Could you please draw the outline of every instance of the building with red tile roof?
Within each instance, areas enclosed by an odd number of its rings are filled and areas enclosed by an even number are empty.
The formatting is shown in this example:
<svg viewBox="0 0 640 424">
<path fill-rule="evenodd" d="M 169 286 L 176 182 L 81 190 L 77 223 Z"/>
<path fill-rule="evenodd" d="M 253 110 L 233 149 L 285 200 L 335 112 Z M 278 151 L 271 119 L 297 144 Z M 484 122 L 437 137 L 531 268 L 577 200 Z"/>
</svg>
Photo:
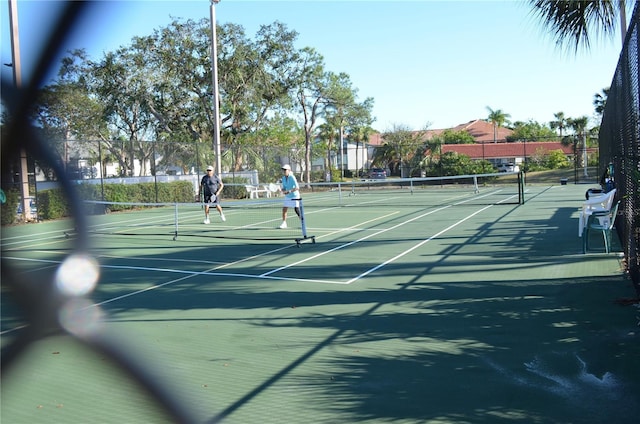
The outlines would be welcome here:
<svg viewBox="0 0 640 424">
<path fill-rule="evenodd" d="M 466 131 L 473 136 L 477 143 L 502 142 L 506 141 L 508 135 L 513 134 L 513 130 L 498 126 L 496 129 L 496 136 L 494 141 L 494 127 L 492 123 L 484 120 L 474 120 L 465 124 L 461 124 L 451 129 L 453 131 Z"/>
<path fill-rule="evenodd" d="M 455 152 L 468 156 L 473 160 L 487 160 L 494 164 L 512 162 L 518 164 L 523 163 L 526 157 L 536 154 L 546 154 L 551 151 L 560 150 L 569 157 L 574 156 L 573 145 L 563 145 L 560 141 L 546 142 L 507 142 L 507 137 L 512 135 L 514 131 L 508 128 L 496 127 L 495 143 L 494 139 L 494 127 L 492 123 L 481 119 L 477 119 L 446 129 L 435 129 L 426 131 L 426 140 L 438 135 L 446 130 L 455 131 L 466 131 L 473 136 L 476 142 L 472 144 L 446 144 L 442 146 L 442 153 Z M 382 146 L 384 142 L 381 133 L 376 133 L 370 136 L 370 147 Z"/>
<path fill-rule="evenodd" d="M 546 154 L 552 151 L 561 150 L 565 155 L 570 156 L 574 155 L 573 145 L 564 145 L 560 142 L 510 142 L 492 143 L 458 144 L 446 144 L 442 146 L 442 153 L 453 152 L 466 155 L 475 160 L 485 160 L 507 162 L 522 163 L 524 158 L 536 154 Z"/>
</svg>

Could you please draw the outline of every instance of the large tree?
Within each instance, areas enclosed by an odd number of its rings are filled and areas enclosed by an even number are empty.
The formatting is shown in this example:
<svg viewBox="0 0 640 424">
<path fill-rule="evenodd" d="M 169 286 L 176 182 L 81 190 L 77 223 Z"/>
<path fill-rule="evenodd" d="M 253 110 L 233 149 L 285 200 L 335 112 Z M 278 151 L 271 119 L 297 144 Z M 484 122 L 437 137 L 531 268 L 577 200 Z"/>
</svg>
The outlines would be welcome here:
<svg viewBox="0 0 640 424">
<path fill-rule="evenodd" d="M 324 112 L 324 107 L 327 103 L 330 74 L 324 71 L 324 59 L 315 49 L 307 47 L 302 49 L 298 58 L 294 65 L 296 78 L 294 89 L 294 93 L 297 105 L 302 114 L 302 121 L 305 135 L 304 176 L 303 180 L 310 183 L 310 174 L 312 147 L 316 127 Z"/>
<path fill-rule="evenodd" d="M 220 94 L 220 108 L 213 105 L 213 85 L 210 58 L 211 42 L 209 21 L 177 20 L 147 36 L 134 38 L 132 42 L 94 62 L 80 56 L 65 63 L 67 74 L 75 72 L 85 97 L 95 103 L 96 108 L 83 108 L 82 113 L 97 109 L 95 119 L 106 123 L 95 136 L 107 143 L 112 154 L 118 158 L 122 174 L 132 174 L 134 156 L 143 165 L 159 160 L 153 149 L 159 144 L 148 141 L 157 141 L 176 145 L 162 149 L 163 160 L 186 167 L 212 161 L 215 113 L 220 113 L 224 163 L 228 169 L 244 169 L 246 160 L 252 167 L 266 157 L 258 145 L 264 143 L 266 134 L 274 134 L 269 128 L 293 120 L 304 133 L 304 154 L 300 162 L 305 172 L 305 180 L 309 182 L 315 129 L 331 109 L 343 129 L 370 125 L 371 106 L 366 102 L 359 105 L 348 75 L 326 72 L 323 57 L 312 48 L 297 49 L 293 46 L 298 34 L 279 22 L 262 26 L 253 40 L 246 36 L 241 25 L 227 24 L 218 26 L 218 79 Z M 40 110 L 43 119 L 49 114 L 55 114 L 59 122 L 74 115 L 52 106 L 63 97 L 60 85 Z M 299 157 L 299 144 L 292 143 L 289 151 L 271 160 L 281 160 L 282 156 Z M 286 123 L 284 128 L 274 132 L 298 134 L 292 138 L 300 141 L 299 134 Z M 197 156 L 192 150 L 179 147 L 176 142 L 200 146 Z"/>
<path fill-rule="evenodd" d="M 525 122 L 520 121 L 513 123 L 513 133 L 507 136 L 507 141 L 550 141 L 557 140 L 558 137 L 552 129 L 544 125 L 532 120 Z"/>
<path fill-rule="evenodd" d="M 373 98 L 368 98 L 362 103 L 357 103 L 357 94 L 358 90 L 353 87 L 349 76 L 343 72 L 339 74 L 329 74 L 329 84 L 327 92 L 327 101 L 324 114 L 325 120 L 332 126 L 338 129 L 338 143 L 337 154 L 341 173 L 345 171 L 344 150 L 344 141 L 349 134 L 349 141 L 357 143 L 358 131 L 362 131 L 369 127 L 373 122 L 371 115 L 373 104 Z"/>
<path fill-rule="evenodd" d="M 401 124 L 394 124 L 391 129 L 384 133 L 382 136 L 384 148 L 380 150 L 380 154 L 385 155 L 381 158 L 376 151 L 378 164 L 385 161 L 392 174 L 397 174 L 399 170 L 402 177 L 407 176 L 407 174 L 402 172 L 403 166 L 407 166 L 411 163 L 413 159 L 417 158 L 416 165 L 422 160 L 426 138 L 427 127 L 420 131 L 412 131 L 407 125 Z"/>
</svg>

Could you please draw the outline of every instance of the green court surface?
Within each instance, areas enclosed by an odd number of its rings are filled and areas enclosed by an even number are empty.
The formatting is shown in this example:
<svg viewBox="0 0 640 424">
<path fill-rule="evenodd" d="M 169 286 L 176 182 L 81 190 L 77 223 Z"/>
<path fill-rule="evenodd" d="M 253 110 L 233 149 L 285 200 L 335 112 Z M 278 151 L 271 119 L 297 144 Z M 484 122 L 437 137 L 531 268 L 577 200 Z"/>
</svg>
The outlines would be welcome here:
<svg viewBox="0 0 640 424">
<path fill-rule="evenodd" d="M 463 195 L 434 191 L 414 193 L 342 193 L 344 201 L 329 200 L 324 192 L 304 195 L 306 238 L 293 211 L 289 211 L 290 229 L 279 231 L 281 199 L 274 199 L 274 207 L 250 215 L 240 207 L 225 208 L 226 222 L 221 222 L 213 210 L 211 225 L 202 225 L 202 210 L 193 206 L 176 232 L 170 212 L 165 223 L 150 210 L 126 218 L 127 230 L 118 230 L 114 224 L 122 215 L 115 213 L 92 218 L 93 229 L 105 225 L 112 230 L 91 233 L 91 253 L 100 263 L 100 283 L 91 295 L 92 310 L 104 312 L 101 331 L 120 339 L 194 417 L 194 422 L 271 423 L 633 423 L 640 415 L 640 343 L 637 308 L 624 302 L 638 295 L 622 271 L 620 244 L 614 239 L 614 253 L 582 253 L 582 241 L 578 234 L 578 216 L 588 185 L 525 186 L 525 204 L 490 198 L 487 190 Z M 1 417 L 3 423 L 142 423 L 171 422 L 104 353 L 88 349 L 66 336 L 52 336 L 33 343 L 15 366 L 3 371 Z M 2 228 L 2 262 L 33 281 L 49 279 L 74 244 L 73 222 L 61 221 Z M 2 295 L 2 345 L 11 342 L 24 320 L 7 292 Z M 153 229 L 133 222 L 154 216 Z M 602 241 L 593 237 L 594 248 Z"/>
</svg>

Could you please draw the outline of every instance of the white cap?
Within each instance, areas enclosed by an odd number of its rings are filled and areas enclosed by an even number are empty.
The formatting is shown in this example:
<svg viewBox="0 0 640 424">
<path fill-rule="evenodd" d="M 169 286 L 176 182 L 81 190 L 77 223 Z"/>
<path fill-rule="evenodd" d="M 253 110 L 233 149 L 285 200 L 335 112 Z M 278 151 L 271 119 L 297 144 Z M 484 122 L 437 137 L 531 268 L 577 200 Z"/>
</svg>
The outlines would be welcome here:
<svg viewBox="0 0 640 424">
<path fill-rule="evenodd" d="M 213 166 L 209 165 L 211 166 L 209 166 L 205 169 L 208 171 L 212 171 L 214 170 Z"/>
<path fill-rule="evenodd" d="M 286 164 L 284 165 L 283 165 L 281 169 L 286 170 L 291 170 L 291 169 L 290 165 Z"/>
</svg>

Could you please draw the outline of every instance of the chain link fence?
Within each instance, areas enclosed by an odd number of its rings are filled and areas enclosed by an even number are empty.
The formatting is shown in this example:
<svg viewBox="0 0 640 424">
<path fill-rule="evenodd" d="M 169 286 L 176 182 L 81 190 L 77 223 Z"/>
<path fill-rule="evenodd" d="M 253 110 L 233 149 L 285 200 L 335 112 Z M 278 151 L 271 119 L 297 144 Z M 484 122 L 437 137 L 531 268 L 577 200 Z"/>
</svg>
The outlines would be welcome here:
<svg viewBox="0 0 640 424">
<path fill-rule="evenodd" d="M 636 287 L 640 290 L 640 120 L 640 77 L 639 72 L 640 64 L 639 52 L 640 48 L 639 39 L 640 3 L 636 3 L 624 45 L 611 85 L 603 116 L 599 136 L 599 165 L 601 170 L 605 170 L 612 164 L 614 171 L 614 179 L 618 198 L 621 202 L 616 223 L 616 229 L 623 247 L 627 269 Z"/>
</svg>

